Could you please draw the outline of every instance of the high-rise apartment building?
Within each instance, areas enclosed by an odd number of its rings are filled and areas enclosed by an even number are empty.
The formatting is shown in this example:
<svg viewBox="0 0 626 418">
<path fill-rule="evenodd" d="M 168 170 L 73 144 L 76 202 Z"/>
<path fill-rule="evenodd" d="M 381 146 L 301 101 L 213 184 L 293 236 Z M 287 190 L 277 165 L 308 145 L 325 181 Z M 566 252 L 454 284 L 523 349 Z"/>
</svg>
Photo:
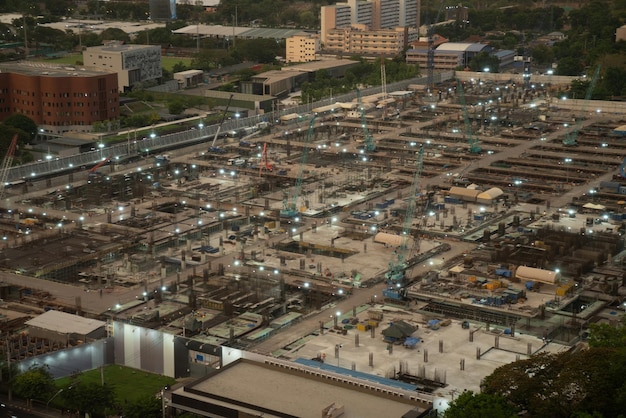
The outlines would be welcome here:
<svg viewBox="0 0 626 418">
<path fill-rule="evenodd" d="M 322 6 L 321 11 L 321 35 L 322 49 L 328 49 L 336 51 L 338 46 L 347 42 L 339 42 L 339 32 L 344 33 L 344 38 L 349 31 L 336 31 L 338 30 L 358 26 L 358 37 L 365 36 L 363 32 L 368 31 L 386 30 L 400 28 L 419 28 L 419 4 L 421 0 L 349 0 L 345 3 L 340 3 L 330 6 Z M 413 34 L 417 35 L 417 31 L 409 30 L 404 33 L 409 37 L 405 41 L 413 41 Z M 384 35 L 383 38 L 389 35 Z"/>
</svg>

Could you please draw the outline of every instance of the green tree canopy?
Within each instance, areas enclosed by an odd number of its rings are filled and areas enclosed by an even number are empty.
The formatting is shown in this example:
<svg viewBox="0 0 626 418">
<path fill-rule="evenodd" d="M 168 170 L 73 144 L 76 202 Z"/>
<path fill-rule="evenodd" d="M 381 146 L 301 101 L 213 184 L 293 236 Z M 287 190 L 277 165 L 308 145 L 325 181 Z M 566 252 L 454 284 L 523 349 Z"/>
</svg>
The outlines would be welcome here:
<svg viewBox="0 0 626 418">
<path fill-rule="evenodd" d="M 47 366 L 40 366 L 33 366 L 28 370 L 15 378 L 13 384 L 13 389 L 16 395 L 25 399 L 29 405 L 31 404 L 34 399 L 44 402 L 48 399 L 55 389 L 54 382 L 52 376 L 48 370 Z"/>
<path fill-rule="evenodd" d="M 80 411 L 82 414 L 87 413 L 91 416 L 96 417 L 100 417 L 104 416 L 104 411 L 114 407 L 114 392 L 112 387 L 106 384 L 102 385 L 94 382 L 81 382 L 78 380 L 65 387 L 61 395 L 65 403 L 69 408 Z"/>
<path fill-rule="evenodd" d="M 13 127 L 22 131 L 28 135 L 28 140 L 34 139 L 37 134 L 37 125 L 32 119 L 27 116 L 20 114 L 13 114 L 3 120 L 2 125 Z"/>
<path fill-rule="evenodd" d="M 444 418 L 512 418 L 517 417 L 517 412 L 515 408 L 507 402 L 505 398 L 501 396 L 482 393 L 475 394 L 471 391 L 467 391 L 458 396 L 450 405 L 450 407 L 445 411 Z"/>
</svg>

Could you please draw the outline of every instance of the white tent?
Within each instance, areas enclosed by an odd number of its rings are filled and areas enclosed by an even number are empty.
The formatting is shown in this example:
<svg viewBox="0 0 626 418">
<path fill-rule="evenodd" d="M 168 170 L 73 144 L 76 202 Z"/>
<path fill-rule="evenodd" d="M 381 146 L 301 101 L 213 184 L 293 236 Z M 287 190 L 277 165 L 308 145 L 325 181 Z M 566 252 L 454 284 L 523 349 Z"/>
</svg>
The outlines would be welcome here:
<svg viewBox="0 0 626 418">
<path fill-rule="evenodd" d="M 525 281 L 532 281 L 545 283 L 550 284 L 554 284 L 560 281 L 560 273 L 554 271 L 523 266 L 519 266 L 516 271 L 515 276 L 518 279 Z"/>
<path fill-rule="evenodd" d="M 374 242 L 378 243 L 382 243 L 393 247 L 397 247 L 401 245 L 403 237 L 400 235 L 391 234 L 382 232 L 378 232 L 374 238 Z M 408 237 L 409 242 L 412 242 L 412 238 Z"/>
</svg>

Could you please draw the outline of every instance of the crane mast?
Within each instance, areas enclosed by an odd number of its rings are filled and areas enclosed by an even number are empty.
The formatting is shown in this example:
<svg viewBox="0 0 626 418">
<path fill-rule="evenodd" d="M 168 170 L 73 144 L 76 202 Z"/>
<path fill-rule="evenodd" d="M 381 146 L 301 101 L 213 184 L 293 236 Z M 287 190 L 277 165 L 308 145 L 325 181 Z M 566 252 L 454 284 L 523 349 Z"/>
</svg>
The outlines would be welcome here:
<svg viewBox="0 0 626 418">
<path fill-rule="evenodd" d="M 285 195 L 283 202 L 283 209 L 280 213 L 281 217 L 291 218 L 297 216 L 299 212 L 297 205 L 297 200 L 301 194 L 305 165 L 308 158 L 309 146 L 314 134 L 314 126 L 316 115 L 314 115 L 309 122 L 309 127 L 305 139 L 305 143 L 302 150 L 301 161 L 296 182 L 293 188 L 290 196 Z"/>
<path fill-rule="evenodd" d="M 0 168 L 0 200 L 4 198 L 4 193 L 6 188 L 6 184 L 8 176 L 13 160 L 18 138 L 18 134 L 15 134 L 12 139 L 9 148 Z"/>
<path fill-rule="evenodd" d="M 357 89 L 357 100 L 360 114 L 361 124 L 364 136 L 365 148 L 366 152 L 376 152 L 376 146 L 374 142 L 374 139 L 367 126 L 367 119 L 365 113 L 365 109 L 362 100 L 360 89 Z"/>
<path fill-rule="evenodd" d="M 457 87 L 459 96 L 461 103 L 464 120 L 465 130 L 466 139 L 468 140 L 469 148 L 469 152 L 472 154 L 479 154 L 482 150 L 479 144 L 479 139 L 473 135 L 471 125 L 469 119 L 463 86 L 461 81 L 457 79 Z"/>
<path fill-rule="evenodd" d="M 427 28 L 427 43 L 428 41 L 427 50 L 427 87 L 428 93 L 432 93 L 434 90 L 434 41 L 434 27 L 433 23 L 429 21 Z M 434 23 L 438 23 L 443 7 L 443 0 L 441 0 L 439 6 L 438 12 Z"/>
<path fill-rule="evenodd" d="M 565 139 L 561 142 L 566 146 L 577 146 L 577 137 L 580 129 L 584 120 L 584 116 L 581 116 L 577 121 L 575 126 L 571 133 L 565 133 Z M 581 112 L 584 113 L 588 104 L 590 100 L 594 89 L 599 77 L 600 69 L 600 65 L 598 65 L 595 70 L 585 95 L 584 102 L 581 109 Z"/>
<path fill-rule="evenodd" d="M 406 283 L 405 276 L 405 271 L 407 267 L 406 262 L 409 240 L 413 222 L 416 205 L 416 197 L 418 192 L 423 165 L 423 156 L 424 150 L 421 146 L 416 159 L 416 164 L 409 195 L 401 233 L 401 245 L 396 249 L 396 253 L 389 264 L 389 269 L 385 276 L 387 284 L 395 288 L 400 288 L 404 287 Z"/>
<path fill-rule="evenodd" d="M 209 149 L 209 152 L 220 152 L 221 150 L 220 148 L 215 146 L 217 140 L 222 126 L 224 122 L 233 97 L 235 95 L 231 94 L 230 94 L 226 107 L 223 113 L 222 117 L 218 126 L 211 145 Z"/>
</svg>

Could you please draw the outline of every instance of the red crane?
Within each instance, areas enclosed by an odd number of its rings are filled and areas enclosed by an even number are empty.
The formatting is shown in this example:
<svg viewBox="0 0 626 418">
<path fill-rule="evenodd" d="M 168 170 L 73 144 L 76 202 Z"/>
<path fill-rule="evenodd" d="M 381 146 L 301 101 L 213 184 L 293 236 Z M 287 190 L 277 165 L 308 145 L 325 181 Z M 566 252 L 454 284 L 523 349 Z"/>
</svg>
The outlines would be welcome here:
<svg viewBox="0 0 626 418">
<path fill-rule="evenodd" d="M 88 171 L 89 176 L 93 176 L 98 174 L 98 172 L 97 170 L 106 164 L 110 161 L 110 158 L 107 157 L 107 158 L 100 162 L 90 169 Z"/>
<path fill-rule="evenodd" d="M 267 143 L 264 143 L 262 151 L 261 158 L 259 166 L 259 175 L 261 178 L 264 167 L 268 172 L 273 172 L 273 165 L 269 163 L 267 153 Z"/>
</svg>

